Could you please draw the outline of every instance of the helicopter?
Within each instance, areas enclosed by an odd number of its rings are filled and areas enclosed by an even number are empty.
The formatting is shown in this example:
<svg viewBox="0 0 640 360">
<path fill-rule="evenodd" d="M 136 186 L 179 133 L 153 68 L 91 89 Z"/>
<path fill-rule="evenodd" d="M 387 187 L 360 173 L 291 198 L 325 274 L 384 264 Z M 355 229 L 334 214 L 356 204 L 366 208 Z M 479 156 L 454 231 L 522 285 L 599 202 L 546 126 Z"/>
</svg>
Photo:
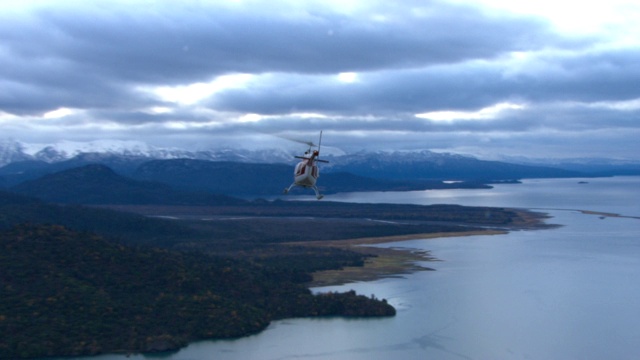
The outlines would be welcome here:
<svg viewBox="0 0 640 360">
<path fill-rule="evenodd" d="M 319 171 L 317 163 L 328 163 L 328 161 L 319 159 L 320 149 L 322 138 L 322 130 L 320 134 L 318 145 L 316 145 L 311 142 L 302 142 L 309 146 L 309 149 L 305 152 L 303 156 L 296 156 L 294 157 L 302 160 L 296 165 L 294 172 L 294 182 L 289 187 L 284 189 L 283 193 L 287 195 L 292 188 L 296 186 L 313 189 L 318 200 L 322 199 L 323 195 L 319 191 L 316 185 L 317 180 L 319 176 Z M 313 147 L 317 147 L 317 149 L 312 150 Z"/>
</svg>

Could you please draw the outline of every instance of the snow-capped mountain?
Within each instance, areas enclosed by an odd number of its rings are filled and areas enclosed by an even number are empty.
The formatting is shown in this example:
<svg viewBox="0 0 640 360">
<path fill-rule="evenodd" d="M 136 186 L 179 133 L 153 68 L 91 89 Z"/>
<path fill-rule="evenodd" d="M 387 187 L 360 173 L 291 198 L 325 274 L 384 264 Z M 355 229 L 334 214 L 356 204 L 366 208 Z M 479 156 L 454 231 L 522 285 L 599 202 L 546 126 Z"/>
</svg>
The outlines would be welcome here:
<svg viewBox="0 0 640 360">
<path fill-rule="evenodd" d="M 0 167 L 15 162 L 29 160 L 42 161 L 48 163 L 55 163 L 72 159 L 81 156 L 85 157 L 89 154 L 98 154 L 102 156 L 118 156 L 130 158 L 151 159 L 177 159 L 181 158 L 218 161 L 251 162 L 265 162 L 270 163 L 289 162 L 293 155 L 280 150 L 256 151 L 238 149 L 223 149 L 192 151 L 175 148 L 167 148 L 155 147 L 138 141 L 101 140 L 86 142 L 62 141 L 51 144 L 28 144 L 13 140 L 2 140 L 0 144 Z"/>
<path fill-rule="evenodd" d="M 29 155 L 25 146 L 25 145 L 19 142 L 10 140 L 0 140 L 0 167 L 10 163 L 32 159 L 31 155 Z"/>
<path fill-rule="evenodd" d="M 63 141 L 52 144 L 28 144 L 15 141 L 6 141 L 0 144 L 0 154 L 5 154 L 0 159 L 7 159 L 0 162 L 0 166 L 22 160 L 34 160 L 49 163 L 57 163 L 73 159 L 85 162 L 101 162 L 100 158 L 113 161 L 114 157 L 142 160 L 151 159 L 157 160 L 182 159 L 190 159 L 216 161 L 227 161 L 247 163 L 295 163 L 294 155 L 302 155 L 297 153 L 292 153 L 279 149 L 258 150 L 234 149 L 229 148 L 193 151 L 176 148 L 167 148 L 155 147 L 139 141 L 98 140 L 87 142 Z M 325 155 L 321 158 L 328 160 L 329 164 L 323 164 L 323 169 L 330 171 L 341 171 L 360 170 L 370 175 L 383 172 L 390 176 L 396 172 L 406 173 L 406 170 L 393 170 L 397 168 L 413 167 L 424 168 L 424 163 L 428 163 L 432 166 L 442 166 L 453 161 L 478 161 L 470 157 L 446 153 L 437 153 L 424 150 L 417 152 L 388 152 L 384 151 L 368 152 L 364 151 L 352 154 L 334 155 Z"/>
<path fill-rule="evenodd" d="M 95 153 L 115 155 L 131 157 L 156 158 L 177 158 L 189 156 L 190 153 L 180 149 L 169 149 L 153 147 L 143 142 L 135 141 L 103 140 L 97 140 L 88 142 L 62 141 L 51 144 L 24 144 L 20 143 L 24 153 L 30 156 L 34 159 L 50 163 L 62 161 L 70 159 L 82 154 Z"/>
<path fill-rule="evenodd" d="M 424 150 L 413 152 L 404 151 L 388 152 L 383 151 L 371 152 L 362 152 L 338 155 L 325 154 L 321 157 L 330 162 L 322 165 L 323 172 L 346 172 L 371 178 L 392 179 L 407 179 L 480 180 L 489 181 L 494 180 L 545 177 L 565 177 L 595 174 L 640 174 L 640 164 L 627 164 L 609 163 L 605 160 L 598 160 L 596 165 L 586 160 L 571 164 L 556 162 L 551 160 L 537 162 L 533 161 L 487 161 L 468 156 Z M 190 151 L 184 149 L 155 147 L 139 141 L 125 141 L 103 140 L 84 142 L 63 141 L 52 144 L 28 144 L 10 140 L 0 141 L 0 167 L 10 164 L 3 169 L 3 174 L 21 174 L 30 169 L 38 168 L 41 173 L 93 163 L 102 163 L 124 174 L 132 173 L 141 164 L 149 160 L 185 159 L 266 164 L 295 164 L 294 155 L 300 155 L 277 149 L 267 150 L 221 149 Z M 25 160 L 39 161 L 40 165 L 21 163 Z"/>
</svg>

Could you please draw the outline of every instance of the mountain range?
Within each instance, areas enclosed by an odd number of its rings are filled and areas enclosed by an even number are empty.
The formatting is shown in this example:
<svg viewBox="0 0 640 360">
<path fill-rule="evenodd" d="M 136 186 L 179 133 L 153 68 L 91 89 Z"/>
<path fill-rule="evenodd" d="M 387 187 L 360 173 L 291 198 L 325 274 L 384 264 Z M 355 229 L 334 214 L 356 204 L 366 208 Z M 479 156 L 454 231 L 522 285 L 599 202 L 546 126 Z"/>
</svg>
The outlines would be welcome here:
<svg viewBox="0 0 640 360">
<path fill-rule="evenodd" d="M 80 157 L 85 157 L 89 154 L 99 154 L 104 157 L 118 157 L 130 159 L 179 159 L 183 158 L 216 161 L 248 162 L 263 163 L 283 163 L 291 160 L 292 154 L 277 149 L 256 151 L 241 149 L 224 148 L 220 149 L 191 151 L 186 149 L 156 147 L 137 141 L 100 140 L 85 142 L 63 141 L 50 144 L 31 144 L 9 139 L 0 140 L 0 167 L 11 163 L 23 161 L 36 161 L 48 163 L 57 163 Z"/>
<path fill-rule="evenodd" d="M 474 157 L 448 153 L 441 153 L 424 150 L 422 151 L 368 152 L 364 151 L 338 155 L 323 155 L 331 163 L 324 165 L 324 170 L 331 172 L 347 171 L 358 175 L 385 178 L 404 178 L 416 176 L 420 178 L 455 177 L 456 173 L 463 177 L 479 178 L 483 173 L 471 174 L 467 169 L 480 163 L 494 169 L 505 163 L 530 167 L 561 169 L 599 175 L 631 175 L 640 174 L 640 161 L 599 158 L 530 158 L 505 154 L 497 161 L 480 160 Z M 123 172 L 132 171 L 141 163 L 150 160 L 187 159 L 249 163 L 292 164 L 294 155 L 301 155 L 280 149 L 252 150 L 237 148 L 227 148 L 192 151 L 178 148 L 155 147 L 139 141 L 101 140 L 85 142 L 64 141 L 48 144 L 31 144 L 9 139 L 0 140 L 0 167 L 17 162 L 30 161 L 42 162 L 52 164 L 73 160 L 78 164 L 84 164 L 96 161 L 120 168 Z M 502 177 L 537 177 L 558 176 L 558 174 L 543 174 L 548 170 L 539 169 L 532 173 L 531 169 L 516 166 L 505 170 L 510 176 L 500 175 Z"/>
<path fill-rule="evenodd" d="M 55 145 L 39 146 L 25 144 L 14 141 L 0 142 L 0 159 L 5 165 L 0 168 L 0 188 L 58 203 L 118 204 L 131 203 L 139 204 L 204 205 L 232 203 L 240 200 L 229 197 L 275 196 L 292 182 L 293 166 L 297 160 L 290 154 L 280 150 L 266 151 L 233 150 L 229 149 L 193 152 L 177 149 L 159 149 L 137 142 L 123 142 L 103 141 L 88 143 L 63 142 Z M 326 193 L 361 191 L 395 191 L 466 187 L 470 188 L 485 187 L 490 183 L 532 178 L 582 177 L 610 175 L 640 175 L 640 165 L 632 163 L 597 162 L 598 166 L 589 167 L 589 161 L 570 167 L 546 166 L 542 163 L 513 163 L 483 160 L 461 155 L 422 151 L 417 152 L 364 152 L 323 157 L 330 163 L 321 165 L 320 189 Z"/>
</svg>

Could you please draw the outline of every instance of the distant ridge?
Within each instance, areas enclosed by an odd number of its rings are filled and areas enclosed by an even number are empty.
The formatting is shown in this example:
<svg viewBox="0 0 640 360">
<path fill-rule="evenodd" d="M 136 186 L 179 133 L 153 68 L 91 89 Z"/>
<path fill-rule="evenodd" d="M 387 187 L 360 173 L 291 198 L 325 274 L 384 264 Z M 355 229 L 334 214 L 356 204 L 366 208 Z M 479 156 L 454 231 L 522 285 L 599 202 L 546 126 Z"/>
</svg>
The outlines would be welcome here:
<svg viewBox="0 0 640 360">
<path fill-rule="evenodd" d="M 48 202 L 58 203 L 103 205 L 104 204 L 128 204 L 149 205 L 153 204 L 174 205 L 236 205 L 246 202 L 243 200 L 223 195 L 215 195 L 210 193 L 178 191 L 168 185 L 150 181 L 140 181 L 127 178 L 117 174 L 105 165 L 93 164 L 65 170 L 22 183 L 11 188 L 13 192 L 38 198 Z"/>
<path fill-rule="evenodd" d="M 177 189 L 192 191 L 203 191 L 240 196 L 269 196 L 280 195 L 284 187 L 288 186 L 293 180 L 293 166 L 281 164 L 262 164 L 227 162 L 217 162 L 187 159 L 176 159 L 174 160 L 156 160 L 144 163 L 131 175 L 134 179 L 143 180 L 153 180 L 165 183 Z M 326 193 L 361 191 L 398 191 L 449 188 L 455 187 L 438 181 L 416 181 L 415 179 L 401 180 L 376 179 L 347 172 L 335 172 L 323 171 L 320 176 L 319 187 Z M 456 187 L 476 188 L 487 186 L 474 182 L 454 185 Z M 305 194 L 305 189 L 295 189 L 293 194 Z"/>
<path fill-rule="evenodd" d="M 537 165 L 532 166 L 493 161 L 480 160 L 472 157 L 445 153 L 437 153 L 425 150 L 420 152 L 363 152 L 334 158 L 329 157 L 331 171 L 348 171 L 360 175 L 375 178 L 400 179 L 469 180 L 495 181 L 528 178 L 554 178 L 588 176 L 582 172 Z"/>
<path fill-rule="evenodd" d="M 5 170 L 16 171 L 33 166 L 36 171 L 24 175 L 25 181 L 6 187 L 13 192 L 38 198 L 49 202 L 69 204 L 112 205 L 236 205 L 245 201 L 235 197 L 277 196 L 281 194 L 284 187 L 289 185 L 292 180 L 292 166 L 280 164 L 254 164 L 230 162 L 218 162 L 188 159 L 175 159 L 173 160 L 155 160 L 142 163 L 128 177 L 117 173 L 106 165 L 98 164 L 82 165 L 37 177 L 42 171 L 42 167 L 53 167 L 57 164 L 45 164 L 38 162 L 24 162 L 8 165 Z M 487 186 L 478 183 L 446 184 L 440 181 L 423 181 L 374 179 L 343 172 L 323 173 L 321 187 L 328 193 L 356 191 L 398 191 L 461 187 L 474 188 Z M 63 167 L 82 162 L 70 160 L 56 165 Z M 293 194 L 305 194 L 305 189 L 296 189 Z M 10 178 L 13 183 L 21 176 L 16 176 Z"/>
<path fill-rule="evenodd" d="M 284 164 L 252 164 L 233 162 L 218 162 L 190 159 L 177 159 L 173 160 L 155 160 L 144 163 L 132 174 L 133 178 L 145 181 L 152 180 L 162 182 L 180 190 L 191 191 L 206 191 L 225 194 L 280 194 L 285 186 L 288 186 L 292 178 L 292 167 Z"/>
</svg>

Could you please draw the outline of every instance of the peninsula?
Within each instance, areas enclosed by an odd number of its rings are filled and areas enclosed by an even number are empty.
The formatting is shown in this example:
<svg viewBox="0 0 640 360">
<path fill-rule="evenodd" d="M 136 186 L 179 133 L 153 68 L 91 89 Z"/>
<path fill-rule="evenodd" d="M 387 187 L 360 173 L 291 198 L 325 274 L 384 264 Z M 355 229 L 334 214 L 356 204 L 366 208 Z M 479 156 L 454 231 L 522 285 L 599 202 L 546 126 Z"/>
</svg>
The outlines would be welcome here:
<svg viewBox="0 0 640 360">
<path fill-rule="evenodd" d="M 239 337 L 259 332 L 275 319 L 315 316 L 349 316 L 354 317 L 393 316 L 396 310 L 383 299 L 359 295 L 352 291 L 344 293 L 312 294 L 308 287 L 318 285 L 318 275 L 326 271 L 347 271 L 390 261 L 390 252 L 382 253 L 370 248 L 351 245 L 398 239 L 431 236 L 457 236 L 469 233 L 497 232 L 544 226 L 542 214 L 512 209 L 444 205 L 432 206 L 365 204 L 274 202 L 255 201 L 248 205 L 204 207 L 158 206 L 153 207 L 123 206 L 104 208 L 54 205 L 0 192 L 0 291 L 0 333 L 11 335 L 0 338 L 0 358 L 22 358 L 167 351 L 177 349 L 195 340 Z M 410 271 L 410 261 L 403 261 L 377 275 L 382 276 Z"/>
</svg>

